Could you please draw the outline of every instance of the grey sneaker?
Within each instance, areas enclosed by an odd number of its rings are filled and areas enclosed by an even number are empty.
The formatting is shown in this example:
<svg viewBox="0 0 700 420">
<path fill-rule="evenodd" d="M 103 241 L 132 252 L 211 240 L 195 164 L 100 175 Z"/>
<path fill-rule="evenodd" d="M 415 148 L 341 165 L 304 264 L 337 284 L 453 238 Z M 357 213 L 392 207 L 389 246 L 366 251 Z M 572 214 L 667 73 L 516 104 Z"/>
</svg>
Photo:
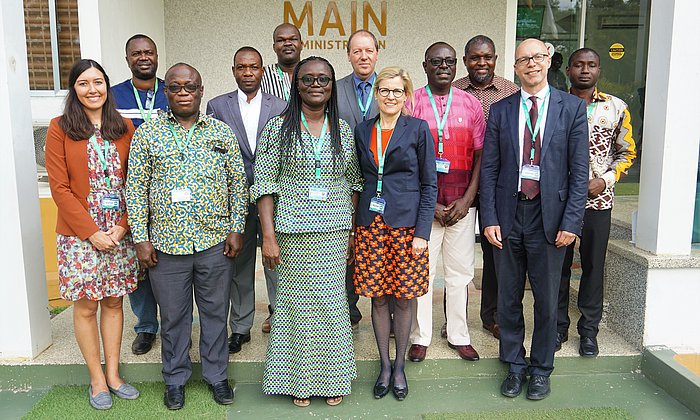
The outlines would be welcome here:
<svg viewBox="0 0 700 420">
<path fill-rule="evenodd" d="M 88 391 L 89 401 L 91 406 L 96 409 L 101 410 L 106 410 L 111 408 L 113 403 L 109 392 L 104 391 L 100 393 L 93 397 L 92 394 L 92 387 L 90 384 Z"/>
<path fill-rule="evenodd" d="M 138 398 L 140 394 L 136 388 L 131 385 L 127 383 L 123 383 L 118 389 L 116 389 L 109 387 L 109 390 L 118 397 L 122 399 L 133 400 Z"/>
</svg>

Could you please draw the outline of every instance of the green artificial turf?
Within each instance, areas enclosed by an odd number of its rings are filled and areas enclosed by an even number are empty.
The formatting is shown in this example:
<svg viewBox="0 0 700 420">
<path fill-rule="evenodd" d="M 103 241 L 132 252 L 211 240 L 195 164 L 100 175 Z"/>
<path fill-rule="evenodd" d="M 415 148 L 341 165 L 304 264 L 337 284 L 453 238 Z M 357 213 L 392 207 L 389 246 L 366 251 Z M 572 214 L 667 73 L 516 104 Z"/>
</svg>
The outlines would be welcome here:
<svg viewBox="0 0 700 420">
<path fill-rule="evenodd" d="M 619 196 L 632 196 L 639 195 L 639 183 L 615 183 L 615 194 Z"/>
<path fill-rule="evenodd" d="M 211 392 L 203 381 L 190 381 L 185 388 L 185 405 L 181 410 L 171 411 L 166 408 L 163 401 L 163 397 L 165 388 L 163 383 L 141 383 L 133 384 L 140 392 L 140 397 L 135 400 L 123 400 L 113 396 L 113 405 L 111 409 L 102 411 L 95 410 L 89 404 L 87 393 L 88 387 L 75 385 L 67 386 L 62 385 L 53 387 L 42 399 L 38 401 L 26 415 L 24 419 L 105 419 L 129 419 L 195 418 L 218 419 L 226 419 L 226 407 L 218 405 L 213 399 Z"/>
<path fill-rule="evenodd" d="M 424 420 L 494 420 L 517 419 L 521 420 L 526 419 L 551 420 L 577 420 L 581 419 L 592 420 L 632 420 L 633 418 L 627 410 L 621 408 L 607 407 L 595 407 L 593 408 L 560 408 L 529 410 L 501 410 L 471 413 L 467 412 L 455 413 L 427 413 L 422 416 Z"/>
</svg>

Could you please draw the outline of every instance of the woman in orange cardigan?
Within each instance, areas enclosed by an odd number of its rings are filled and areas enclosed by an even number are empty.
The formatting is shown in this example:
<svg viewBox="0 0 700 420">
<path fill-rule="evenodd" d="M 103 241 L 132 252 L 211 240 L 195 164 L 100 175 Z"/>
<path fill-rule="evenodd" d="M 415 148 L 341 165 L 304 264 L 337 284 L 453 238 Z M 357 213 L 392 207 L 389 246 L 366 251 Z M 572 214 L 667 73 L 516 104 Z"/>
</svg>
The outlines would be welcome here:
<svg viewBox="0 0 700 420">
<path fill-rule="evenodd" d="M 130 120 L 121 118 L 109 96 L 110 88 L 109 79 L 98 62 L 82 59 L 74 64 L 69 75 L 69 89 L 63 115 L 51 120 L 46 143 L 46 164 L 52 196 L 58 208 L 58 217 L 56 225 L 60 292 L 62 298 L 74 302 L 74 328 L 76 338 L 90 373 L 89 402 L 95 409 L 108 409 L 113 405 L 110 392 L 121 398 L 136 399 L 140 393 L 121 379 L 118 370 L 123 324 L 122 297 L 137 288 L 138 263 L 128 229 L 124 192 L 124 185 L 129 148 L 134 129 Z M 98 306 L 101 311 L 99 328 L 104 348 L 105 372 L 101 365 L 97 318 Z"/>
</svg>

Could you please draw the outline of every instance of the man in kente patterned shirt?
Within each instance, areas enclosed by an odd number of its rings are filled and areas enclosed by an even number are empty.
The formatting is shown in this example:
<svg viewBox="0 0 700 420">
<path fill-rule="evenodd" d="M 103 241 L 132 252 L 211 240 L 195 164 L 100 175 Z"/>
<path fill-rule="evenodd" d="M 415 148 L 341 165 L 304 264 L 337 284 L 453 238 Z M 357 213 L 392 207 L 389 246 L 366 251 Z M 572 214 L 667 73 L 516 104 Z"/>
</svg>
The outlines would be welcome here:
<svg viewBox="0 0 700 420">
<path fill-rule="evenodd" d="M 166 389 L 164 401 L 168 409 L 180 409 L 184 403 L 184 386 L 192 372 L 189 350 L 191 346 L 193 291 L 198 307 L 201 331 L 199 345 L 202 364 L 202 375 L 209 384 L 216 402 L 220 404 L 232 404 L 233 392 L 228 382 L 227 320 L 233 260 L 242 247 L 248 195 L 244 166 L 237 140 L 226 124 L 199 112 L 203 91 L 201 76 L 197 70 L 180 62 L 169 69 L 165 77 L 165 87 L 170 111 L 141 125 L 133 137 L 129 159 L 127 185 L 127 205 L 130 225 L 140 263 L 149 269 L 153 291 L 160 309 L 163 374 Z"/>
<path fill-rule="evenodd" d="M 598 355 L 597 335 L 603 307 L 603 284 L 605 260 L 611 224 L 611 213 L 614 202 L 614 184 L 626 174 L 636 156 L 635 143 L 633 139 L 630 113 L 627 104 L 618 98 L 599 91 L 596 86 L 600 73 L 600 57 L 593 49 L 582 48 L 571 54 L 566 71 L 571 83 L 570 92 L 586 101 L 589 132 L 589 178 L 588 193 L 579 248 L 582 272 L 577 303 L 581 313 L 577 328 L 580 336 L 579 355 L 586 357 L 594 357 Z M 569 289 L 575 241 L 568 247 L 563 266 L 559 297 L 556 351 L 560 349 L 563 342 L 567 341 L 570 321 L 568 315 Z"/>
</svg>

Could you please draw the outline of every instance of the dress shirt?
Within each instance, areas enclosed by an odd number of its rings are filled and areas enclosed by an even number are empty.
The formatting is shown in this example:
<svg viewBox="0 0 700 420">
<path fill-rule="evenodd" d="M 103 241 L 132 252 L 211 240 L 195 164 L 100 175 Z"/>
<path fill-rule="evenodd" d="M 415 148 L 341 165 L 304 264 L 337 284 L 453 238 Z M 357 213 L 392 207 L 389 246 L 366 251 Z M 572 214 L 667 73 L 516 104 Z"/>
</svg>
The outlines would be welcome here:
<svg viewBox="0 0 700 420">
<path fill-rule="evenodd" d="M 602 178 L 606 184 L 606 188 L 595 198 L 587 198 L 586 209 L 603 210 L 612 209 L 614 202 L 614 185 L 622 175 L 627 173 L 636 156 L 636 148 L 632 133 L 631 118 L 627 104 L 617 97 L 601 92 L 595 88 L 593 96 L 593 101 L 589 106 L 588 126 L 589 130 L 589 180 L 596 178 Z"/>
<path fill-rule="evenodd" d="M 187 255 L 206 250 L 224 241 L 230 232 L 244 233 L 248 196 L 246 177 L 238 143 L 230 128 L 224 123 L 202 113 L 198 116 L 190 143 L 184 145 L 184 154 L 180 151 L 170 128 L 172 124 L 181 142 L 185 141 L 187 130 L 169 112 L 141 125 L 134 135 L 129 156 L 126 192 L 129 221 L 135 243 L 150 241 L 157 250 L 172 255 Z M 191 201 L 172 202 L 172 190 L 185 188 L 191 189 Z"/>
<path fill-rule="evenodd" d="M 255 153 L 257 141 L 257 129 L 260 115 L 262 100 L 262 95 L 259 90 L 250 102 L 248 102 L 247 95 L 239 89 L 238 92 L 238 102 L 242 120 L 245 128 L 246 136 L 252 152 Z"/>
<path fill-rule="evenodd" d="M 454 81 L 453 86 L 463 90 L 471 94 L 477 98 L 481 104 L 484 114 L 485 120 L 488 122 L 489 112 L 491 105 L 517 92 L 519 88 L 516 84 L 500 76 L 494 75 L 490 84 L 484 87 L 478 87 L 472 83 L 468 75 L 467 76 Z"/>
<path fill-rule="evenodd" d="M 540 121 L 539 131 L 540 145 L 544 138 L 547 113 L 550 98 L 549 94 L 551 87 L 547 85 L 533 96 L 537 96 L 537 103 L 538 117 Z M 526 128 L 526 121 L 527 117 L 523 109 L 521 100 L 518 104 L 519 114 L 519 129 L 518 133 L 519 143 L 519 168 L 521 168 L 523 163 L 522 161 L 524 137 L 524 131 Z M 530 98 L 532 95 L 521 89 L 521 98 L 526 102 L 528 113 L 533 104 Z M 518 188 L 520 189 L 522 179 L 520 175 L 519 176 Z M 533 131 L 537 122 L 533 121 L 531 122 Z M 539 112 L 545 98 L 544 106 L 541 112 Z"/>
<path fill-rule="evenodd" d="M 358 97 L 364 106 L 369 96 L 373 95 L 372 89 L 368 89 L 366 93 L 362 87 L 362 83 L 369 83 L 368 87 L 372 86 L 376 78 L 376 73 L 373 74 L 368 80 L 364 81 L 358 78 L 356 74 L 353 73 L 353 81 L 357 95 L 357 99 Z M 369 118 L 369 110 L 367 115 Z"/>
</svg>

